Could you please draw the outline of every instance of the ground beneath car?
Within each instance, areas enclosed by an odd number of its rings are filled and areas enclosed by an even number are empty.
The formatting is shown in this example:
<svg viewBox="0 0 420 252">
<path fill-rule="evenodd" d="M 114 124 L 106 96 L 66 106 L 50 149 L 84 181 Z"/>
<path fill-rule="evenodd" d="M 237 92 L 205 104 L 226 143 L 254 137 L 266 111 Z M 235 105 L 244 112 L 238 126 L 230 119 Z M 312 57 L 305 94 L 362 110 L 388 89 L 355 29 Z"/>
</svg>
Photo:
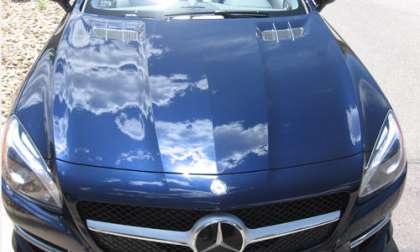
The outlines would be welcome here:
<svg viewBox="0 0 420 252">
<path fill-rule="evenodd" d="M 1 47 L 0 60 L 0 132 L 10 108 L 16 91 L 20 86 L 33 63 L 48 40 L 56 28 L 58 23 L 64 17 L 64 12 L 58 5 L 51 1 L 44 0 L 40 3 L 33 1 L 20 1 L 0 0 L 0 47 Z M 12 251 L 11 244 L 12 224 L 8 218 L 0 202 L 0 251 L 8 252 Z"/>
<path fill-rule="evenodd" d="M 35 1 L 21 1 L 1 0 L 0 14 L 1 18 L 0 29 L 1 62 L 0 69 L 0 75 L 1 79 L 0 86 L 0 124 L 2 125 L 11 105 L 15 93 L 17 89 L 21 84 L 33 63 L 56 28 L 58 23 L 64 17 L 64 12 L 56 3 L 47 0 Z"/>
</svg>

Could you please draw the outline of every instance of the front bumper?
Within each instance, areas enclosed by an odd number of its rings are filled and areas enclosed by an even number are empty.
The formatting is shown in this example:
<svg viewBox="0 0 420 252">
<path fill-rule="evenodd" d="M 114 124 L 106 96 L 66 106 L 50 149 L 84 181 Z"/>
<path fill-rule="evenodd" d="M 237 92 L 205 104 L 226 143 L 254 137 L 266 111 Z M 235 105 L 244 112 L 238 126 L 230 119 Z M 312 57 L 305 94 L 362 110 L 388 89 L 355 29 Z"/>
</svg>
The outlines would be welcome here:
<svg viewBox="0 0 420 252">
<path fill-rule="evenodd" d="M 14 192 L 3 182 L 2 187 L 3 199 L 6 210 L 16 226 L 15 245 L 18 251 L 30 251 L 27 247 L 41 247 L 45 250 L 68 251 L 95 251 L 99 250 L 90 236 L 85 223 L 75 216 L 75 208 L 71 206 L 71 200 L 67 202 L 68 208 L 64 209 L 62 213 L 54 213 L 46 211 L 27 199 Z M 366 251 L 380 251 L 388 242 L 392 238 L 391 225 L 388 219 L 399 200 L 404 187 L 406 174 L 402 175 L 396 182 L 378 193 L 368 200 L 360 203 L 357 198 L 357 188 L 350 186 L 346 189 L 352 190 L 347 209 L 343 214 L 333 234 L 329 239 L 318 246 L 309 250 L 314 251 L 349 251 L 353 252 Z M 66 195 L 67 199 L 71 199 L 71 195 Z"/>
<path fill-rule="evenodd" d="M 55 213 L 49 212 L 35 204 L 26 198 L 16 193 L 9 188 L 3 180 L 2 182 L 2 197 L 4 206 L 9 216 L 12 220 L 16 227 L 23 231 L 35 240 L 42 244 L 46 244 L 45 248 L 50 247 L 56 248 L 59 251 L 86 251 L 86 246 L 83 245 L 83 241 L 80 238 L 67 212 L 59 213 Z M 33 241 L 32 245 L 36 245 Z"/>
</svg>

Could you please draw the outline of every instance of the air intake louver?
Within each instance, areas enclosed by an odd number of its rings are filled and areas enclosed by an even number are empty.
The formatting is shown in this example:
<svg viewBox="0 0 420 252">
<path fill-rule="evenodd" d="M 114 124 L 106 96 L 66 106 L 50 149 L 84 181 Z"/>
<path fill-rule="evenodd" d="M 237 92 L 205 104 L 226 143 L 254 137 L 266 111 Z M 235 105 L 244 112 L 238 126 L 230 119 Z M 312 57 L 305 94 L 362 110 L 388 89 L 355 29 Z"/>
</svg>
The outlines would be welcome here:
<svg viewBox="0 0 420 252">
<path fill-rule="evenodd" d="M 93 37 L 109 40 L 108 39 L 114 40 L 118 40 L 126 42 L 130 42 L 132 41 L 139 42 L 140 40 L 140 36 L 139 32 L 130 30 L 117 29 L 105 28 L 99 28 L 95 27 L 92 29 L 92 33 Z"/>
<path fill-rule="evenodd" d="M 294 40 L 300 38 L 304 36 L 304 28 L 302 27 L 298 27 L 296 28 L 292 28 L 277 30 L 274 29 L 262 31 L 261 34 L 264 41 L 276 42 L 277 41 L 278 42 L 286 40 Z"/>
<path fill-rule="evenodd" d="M 294 21 L 292 22 L 263 22 L 258 24 L 257 34 L 263 41 L 270 42 L 275 42 L 279 43 L 283 41 L 294 41 L 305 36 L 305 23 L 300 21 Z"/>
</svg>

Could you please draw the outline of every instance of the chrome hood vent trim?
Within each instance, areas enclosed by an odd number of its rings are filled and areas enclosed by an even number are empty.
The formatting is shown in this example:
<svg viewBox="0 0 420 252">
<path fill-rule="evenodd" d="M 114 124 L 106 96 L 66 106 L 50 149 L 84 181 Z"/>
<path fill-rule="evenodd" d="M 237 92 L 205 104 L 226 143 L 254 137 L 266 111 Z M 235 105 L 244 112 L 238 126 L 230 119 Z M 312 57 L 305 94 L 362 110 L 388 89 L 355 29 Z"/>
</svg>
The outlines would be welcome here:
<svg viewBox="0 0 420 252">
<path fill-rule="evenodd" d="M 271 42 L 275 42 L 279 43 L 281 41 L 287 41 L 285 40 L 293 41 L 295 40 L 303 37 L 305 31 L 303 27 L 292 27 L 289 21 L 288 26 L 288 28 L 284 29 L 278 29 L 275 24 L 274 22 L 273 24 L 273 28 L 268 30 L 265 30 L 261 31 L 261 37 L 264 41 Z"/>
<path fill-rule="evenodd" d="M 129 43 L 130 42 L 139 42 L 141 41 L 140 37 L 141 37 L 140 33 L 137 31 L 122 29 L 107 28 L 103 28 L 93 27 L 91 37 L 96 38 L 107 40 L 118 40 Z"/>
</svg>

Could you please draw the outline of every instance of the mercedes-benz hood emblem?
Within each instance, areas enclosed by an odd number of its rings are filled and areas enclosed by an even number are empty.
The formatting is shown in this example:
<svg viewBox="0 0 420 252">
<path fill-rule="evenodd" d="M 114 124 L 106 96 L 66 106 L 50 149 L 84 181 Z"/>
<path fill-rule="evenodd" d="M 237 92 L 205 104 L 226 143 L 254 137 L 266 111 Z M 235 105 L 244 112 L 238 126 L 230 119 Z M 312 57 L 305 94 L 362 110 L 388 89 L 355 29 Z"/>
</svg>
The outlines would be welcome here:
<svg viewBox="0 0 420 252">
<path fill-rule="evenodd" d="M 216 195 L 223 195 L 227 193 L 227 187 L 225 183 L 223 181 L 219 180 L 213 180 L 210 186 L 211 191 Z"/>
<path fill-rule="evenodd" d="M 195 242 L 196 252 L 209 252 L 226 251 L 239 252 L 243 250 L 244 244 L 244 238 L 243 234 L 239 228 L 232 224 L 226 222 L 220 221 L 221 222 L 214 223 L 207 226 L 198 232 Z"/>
</svg>

